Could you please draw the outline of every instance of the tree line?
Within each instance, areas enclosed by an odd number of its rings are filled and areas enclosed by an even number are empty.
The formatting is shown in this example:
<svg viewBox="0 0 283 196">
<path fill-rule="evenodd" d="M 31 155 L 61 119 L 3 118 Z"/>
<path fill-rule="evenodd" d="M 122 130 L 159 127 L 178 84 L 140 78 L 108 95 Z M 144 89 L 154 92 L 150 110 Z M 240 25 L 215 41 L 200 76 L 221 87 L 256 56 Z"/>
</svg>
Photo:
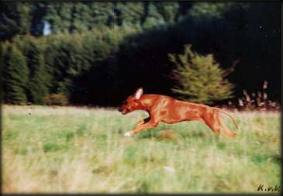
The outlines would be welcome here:
<svg viewBox="0 0 283 196">
<path fill-rule="evenodd" d="M 43 104 L 45 97 L 51 94 L 64 94 L 72 104 L 90 104 L 106 106 L 114 106 L 118 104 L 138 87 L 143 86 L 147 93 L 159 93 L 176 96 L 174 89 L 180 81 L 171 77 L 173 72 L 178 68 L 177 64 L 170 60 L 169 54 L 183 54 L 186 44 L 191 44 L 191 49 L 201 56 L 211 54 L 221 69 L 230 73 L 221 76 L 229 81 L 235 88 L 229 88 L 230 96 L 222 98 L 233 100 L 241 96 L 244 90 L 254 92 L 263 81 L 269 81 L 269 94 L 271 99 L 280 100 L 280 3 L 234 3 L 158 2 L 87 2 L 35 3 L 26 3 L 22 2 L 6 3 L 5 9 L 1 6 L 0 28 L 1 32 L 1 65 L 3 98 L 6 103 L 30 103 Z M 46 21 L 51 25 L 51 35 L 43 36 Z M 207 100 L 212 104 L 221 99 Z M 205 60 L 215 64 L 210 57 Z M 205 73 L 200 75 L 205 78 Z"/>
<path fill-rule="evenodd" d="M 19 34 L 30 34 L 35 36 L 39 36 L 43 35 L 44 26 L 44 22 L 50 23 L 52 32 L 54 33 L 65 32 L 71 33 L 76 32 L 83 32 L 96 29 L 102 26 L 106 26 L 110 27 L 117 26 L 122 26 L 139 27 L 146 29 L 159 25 L 164 25 L 176 22 L 182 19 L 187 13 L 192 5 L 192 2 L 165 2 L 151 1 L 129 2 L 125 1 L 101 2 L 88 1 L 76 2 L 35 2 L 31 3 L 27 2 L 5 2 L 1 1 L 1 15 L 0 19 L 1 23 L 0 28 L 2 33 L 0 35 L 1 39 L 7 39 Z"/>
</svg>

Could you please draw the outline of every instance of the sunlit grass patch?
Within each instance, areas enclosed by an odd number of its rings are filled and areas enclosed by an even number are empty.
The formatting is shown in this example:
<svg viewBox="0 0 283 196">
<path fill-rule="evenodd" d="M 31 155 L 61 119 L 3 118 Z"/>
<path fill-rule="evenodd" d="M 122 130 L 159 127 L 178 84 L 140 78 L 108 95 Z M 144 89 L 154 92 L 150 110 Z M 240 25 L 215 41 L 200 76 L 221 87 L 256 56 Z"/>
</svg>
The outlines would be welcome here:
<svg viewBox="0 0 283 196">
<path fill-rule="evenodd" d="M 236 130 L 229 118 L 224 118 L 225 123 L 234 131 L 238 133 L 236 138 L 231 139 L 221 135 L 217 136 L 203 124 L 196 122 L 184 122 L 172 125 L 162 124 L 152 130 L 144 131 L 132 138 L 127 138 L 122 135 L 133 128 L 136 122 L 147 115 L 143 112 L 135 112 L 124 116 L 114 110 L 98 108 L 54 107 L 32 106 L 10 106 L 4 105 L 3 110 L 2 154 L 3 158 L 3 182 L 2 187 L 4 192 L 24 192 L 61 193 L 66 192 L 95 193 L 99 192 L 108 193 L 170 193 L 174 192 L 183 193 L 203 193 L 226 192 L 256 193 L 259 184 L 274 186 L 280 184 L 280 166 L 281 162 L 280 149 L 280 113 L 258 112 L 232 113 L 236 118 L 240 128 Z"/>
</svg>

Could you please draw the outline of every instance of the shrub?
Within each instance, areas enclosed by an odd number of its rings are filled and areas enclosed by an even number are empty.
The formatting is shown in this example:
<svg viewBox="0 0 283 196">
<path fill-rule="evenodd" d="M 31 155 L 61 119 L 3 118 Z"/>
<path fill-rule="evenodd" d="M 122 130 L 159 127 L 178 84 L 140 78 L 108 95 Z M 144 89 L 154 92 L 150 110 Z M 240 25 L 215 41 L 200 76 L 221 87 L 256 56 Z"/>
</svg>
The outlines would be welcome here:
<svg viewBox="0 0 283 196">
<path fill-rule="evenodd" d="M 43 99 L 43 103 L 47 105 L 62 105 L 60 106 L 67 105 L 68 103 L 68 99 L 64 94 L 58 93 L 60 94 L 50 94 L 44 97 Z"/>
<path fill-rule="evenodd" d="M 266 81 L 264 81 L 262 85 L 262 88 L 257 90 L 256 92 L 248 92 L 247 90 L 243 90 L 243 96 L 238 99 L 238 104 L 235 106 L 240 110 L 259 110 L 263 111 L 280 110 L 280 104 L 275 102 L 270 99 L 269 100 L 267 89 L 268 91 L 268 82 Z M 231 106 L 232 105 L 228 106 L 231 107 Z"/>
<path fill-rule="evenodd" d="M 233 86 L 229 81 L 223 78 L 226 72 L 220 68 L 219 64 L 215 61 L 213 55 L 211 54 L 204 56 L 200 55 L 196 53 L 191 50 L 191 45 L 186 45 L 185 47 L 184 54 L 169 54 L 170 61 L 177 67 L 173 72 L 174 79 L 177 81 L 177 85 L 171 90 L 180 95 L 180 98 L 190 100 L 195 102 L 204 103 L 210 104 L 216 101 L 224 100 L 232 97 L 232 90 Z"/>
</svg>

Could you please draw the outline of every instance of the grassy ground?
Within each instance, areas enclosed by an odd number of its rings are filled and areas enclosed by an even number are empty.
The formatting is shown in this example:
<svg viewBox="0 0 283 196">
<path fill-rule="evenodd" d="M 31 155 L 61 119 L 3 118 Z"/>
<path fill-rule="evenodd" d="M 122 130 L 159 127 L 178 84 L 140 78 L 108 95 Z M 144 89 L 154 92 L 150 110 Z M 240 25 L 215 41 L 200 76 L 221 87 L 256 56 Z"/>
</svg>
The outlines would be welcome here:
<svg viewBox="0 0 283 196">
<path fill-rule="evenodd" d="M 234 113 L 240 128 L 237 132 L 238 136 L 234 139 L 214 135 L 205 125 L 197 122 L 184 122 L 173 125 L 162 124 L 153 130 L 142 133 L 132 138 L 123 138 L 123 133 L 131 129 L 137 121 L 146 116 L 144 112 L 136 112 L 123 116 L 116 111 L 112 110 L 67 107 L 11 106 L 4 105 L 2 109 L 2 164 L 3 180 L 2 187 L 4 192 L 46 192 L 50 193 L 73 192 L 132 192 L 136 193 L 149 192 L 209 193 L 216 192 L 257 192 L 258 185 L 271 186 L 280 185 L 280 113 L 238 113 Z M 232 128 L 233 124 L 225 118 L 226 124 Z"/>
</svg>

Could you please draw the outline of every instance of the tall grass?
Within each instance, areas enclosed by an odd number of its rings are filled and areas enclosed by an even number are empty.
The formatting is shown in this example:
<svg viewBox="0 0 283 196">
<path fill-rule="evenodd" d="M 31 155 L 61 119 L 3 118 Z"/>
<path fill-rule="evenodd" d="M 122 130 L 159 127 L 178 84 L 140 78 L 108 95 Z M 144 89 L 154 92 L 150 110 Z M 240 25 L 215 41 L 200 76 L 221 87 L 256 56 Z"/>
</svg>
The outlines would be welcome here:
<svg viewBox="0 0 283 196">
<path fill-rule="evenodd" d="M 235 192 L 239 193 L 256 192 L 259 185 L 272 186 L 280 184 L 280 118 L 279 112 L 256 112 L 234 113 L 240 126 L 237 137 L 233 139 L 215 135 L 203 124 L 196 122 L 184 122 L 172 125 L 161 124 L 156 128 L 138 135 L 132 138 L 123 138 L 123 133 L 131 129 L 137 121 L 146 116 L 145 112 L 136 112 L 123 116 L 114 110 L 67 107 L 19 106 L 13 106 L 3 105 L 3 119 L 2 124 L 3 128 L 2 139 L 3 180 L 2 187 L 5 193 L 12 192 L 71 193 L 87 193 L 94 192 L 121 193 L 125 192 L 130 193 L 163 193 L 167 192 L 190 193 Z M 232 128 L 233 124 L 226 118 L 225 123 Z"/>
</svg>

